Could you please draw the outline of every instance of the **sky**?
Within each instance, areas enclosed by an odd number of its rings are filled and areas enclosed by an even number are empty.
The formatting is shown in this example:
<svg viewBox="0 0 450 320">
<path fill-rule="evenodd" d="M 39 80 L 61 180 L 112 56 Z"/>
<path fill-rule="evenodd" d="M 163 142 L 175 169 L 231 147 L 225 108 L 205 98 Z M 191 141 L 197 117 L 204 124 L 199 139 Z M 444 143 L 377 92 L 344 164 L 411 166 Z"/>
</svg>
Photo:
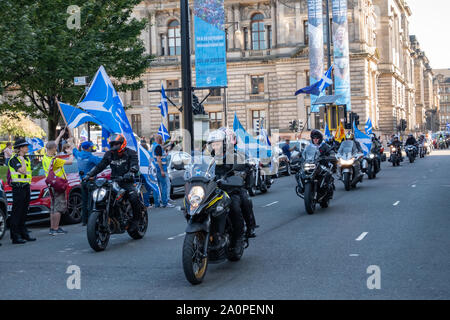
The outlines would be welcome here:
<svg viewBox="0 0 450 320">
<path fill-rule="evenodd" d="M 450 69 L 450 19 L 449 15 L 450 9 L 450 0 L 406 0 L 410 7 L 412 12 L 410 19 L 410 35 L 416 35 L 421 47 L 430 61 L 430 64 L 433 69 Z"/>
</svg>

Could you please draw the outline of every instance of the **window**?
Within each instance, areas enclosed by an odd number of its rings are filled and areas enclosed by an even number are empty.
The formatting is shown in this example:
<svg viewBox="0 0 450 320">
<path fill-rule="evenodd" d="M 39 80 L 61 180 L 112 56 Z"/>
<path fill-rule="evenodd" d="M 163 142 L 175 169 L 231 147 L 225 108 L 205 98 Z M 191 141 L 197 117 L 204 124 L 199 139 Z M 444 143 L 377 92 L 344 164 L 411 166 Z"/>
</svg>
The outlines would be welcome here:
<svg viewBox="0 0 450 320">
<path fill-rule="evenodd" d="M 267 44 L 267 48 L 270 49 L 272 48 L 272 30 L 271 26 L 267 26 L 267 35 L 268 39 L 267 37 L 268 42 Z"/>
<path fill-rule="evenodd" d="M 169 126 L 168 130 L 169 132 L 174 131 L 180 129 L 180 115 L 178 114 L 169 114 L 168 117 L 168 126 Z"/>
<path fill-rule="evenodd" d="M 176 80 L 167 80 L 167 83 L 166 88 L 169 89 L 178 89 L 179 87 L 179 83 L 178 79 L 174 79 Z M 166 93 L 167 97 L 172 98 L 179 98 L 179 91 L 167 91 Z"/>
<path fill-rule="evenodd" d="M 142 132 L 141 115 L 139 114 L 132 114 L 131 116 L 132 124 L 132 128 L 133 132 L 134 132 L 139 136 L 143 135 L 142 134 L 141 130 Z"/>
<path fill-rule="evenodd" d="M 265 36 L 264 21 L 263 23 L 264 16 L 261 14 L 255 14 L 252 18 L 251 28 L 252 36 L 252 50 L 264 50 L 265 48 Z"/>
<path fill-rule="evenodd" d="M 244 38 L 244 50 L 248 50 L 248 30 L 247 28 L 243 28 Z"/>
<path fill-rule="evenodd" d="M 260 124 L 261 122 L 261 120 L 265 119 L 265 111 L 263 110 L 253 110 L 252 113 L 252 126 L 253 130 L 255 130 L 259 131 L 260 127 L 258 125 L 258 120 Z"/>
<path fill-rule="evenodd" d="M 221 88 L 214 88 L 209 90 L 210 92 L 210 96 L 213 97 L 220 97 L 221 95 Z"/>
<path fill-rule="evenodd" d="M 310 86 L 310 75 L 309 70 L 306 70 L 305 72 L 306 82 L 306 86 Z"/>
<path fill-rule="evenodd" d="M 131 101 L 140 101 L 140 90 L 138 89 L 139 90 L 135 90 L 131 91 Z"/>
<path fill-rule="evenodd" d="M 173 21 L 169 23 L 168 30 L 169 52 L 169 56 L 180 55 L 181 53 L 181 43 L 180 26 L 179 22 L 177 20 L 173 20 Z"/>
<path fill-rule="evenodd" d="M 165 38 L 163 34 L 160 34 L 160 40 L 161 56 L 167 55 L 166 54 L 166 45 L 164 40 Z"/>
<path fill-rule="evenodd" d="M 210 128 L 211 129 L 219 129 L 222 125 L 222 112 L 209 112 Z"/>
<path fill-rule="evenodd" d="M 260 76 L 252 76 L 251 79 L 251 94 L 255 95 L 264 93 L 264 77 Z"/>
<path fill-rule="evenodd" d="M 306 46 L 309 42 L 308 25 L 308 20 L 304 20 L 306 21 L 303 21 L 304 39 L 304 43 Z"/>
</svg>

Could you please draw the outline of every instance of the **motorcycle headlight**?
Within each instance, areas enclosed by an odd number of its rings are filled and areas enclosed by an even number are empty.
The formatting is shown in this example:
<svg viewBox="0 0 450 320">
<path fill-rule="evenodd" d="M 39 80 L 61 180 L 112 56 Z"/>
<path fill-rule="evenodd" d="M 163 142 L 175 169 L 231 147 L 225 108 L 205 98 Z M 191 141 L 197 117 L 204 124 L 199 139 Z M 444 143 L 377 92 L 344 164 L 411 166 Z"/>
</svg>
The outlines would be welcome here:
<svg viewBox="0 0 450 320">
<path fill-rule="evenodd" d="M 353 158 L 349 160 L 340 159 L 339 161 L 341 165 L 353 165 L 354 163 L 354 158 Z"/>
<path fill-rule="evenodd" d="M 396 148 L 392 148 L 392 152 L 396 152 L 398 150 Z"/>
<path fill-rule="evenodd" d="M 107 192 L 106 189 L 102 188 L 100 189 L 98 189 L 94 190 L 92 196 L 93 196 L 93 200 L 97 202 L 100 201 L 102 201 L 106 195 Z"/>
<path fill-rule="evenodd" d="M 312 163 L 305 163 L 304 166 L 304 170 L 308 171 L 310 170 L 314 170 L 316 168 L 316 164 Z"/>
<path fill-rule="evenodd" d="M 197 209 L 203 200 L 205 195 L 205 192 L 203 187 L 199 186 L 194 186 L 190 191 L 188 195 L 188 199 L 191 209 L 191 211 Z"/>
<path fill-rule="evenodd" d="M 372 159 L 376 158 L 375 157 L 375 155 L 374 154 L 370 154 L 369 158 Z"/>
</svg>

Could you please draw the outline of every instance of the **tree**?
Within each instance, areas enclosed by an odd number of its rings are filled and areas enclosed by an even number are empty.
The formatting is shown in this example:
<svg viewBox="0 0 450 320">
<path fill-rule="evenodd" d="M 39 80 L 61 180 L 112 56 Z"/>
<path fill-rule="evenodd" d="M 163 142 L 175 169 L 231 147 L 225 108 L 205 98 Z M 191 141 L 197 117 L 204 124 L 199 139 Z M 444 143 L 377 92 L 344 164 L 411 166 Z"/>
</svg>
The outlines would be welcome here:
<svg viewBox="0 0 450 320">
<path fill-rule="evenodd" d="M 47 118 L 49 138 L 54 140 L 56 133 L 56 127 L 61 117 L 56 102 L 58 100 L 76 105 L 85 88 L 73 86 L 73 76 L 93 76 L 101 64 L 111 77 L 120 83 L 115 84 L 118 91 L 135 90 L 143 87 L 143 82 L 138 79 L 150 65 L 151 57 L 145 53 L 145 47 L 140 37 L 147 24 L 146 20 L 139 20 L 131 17 L 132 10 L 141 0 L 70 0 L 70 4 L 80 7 L 80 28 L 68 28 L 73 12 L 68 13 L 68 2 L 63 0 L 0 0 L 0 95 L 7 93 L 6 101 L 0 102 L 0 113 L 5 111 L 24 112 L 28 115 L 37 118 Z"/>
<path fill-rule="evenodd" d="M 45 136 L 45 133 L 39 126 L 22 114 L 6 113 L 0 116 L 0 135 L 8 135 L 10 142 L 12 137 L 33 137 L 41 138 Z"/>
</svg>

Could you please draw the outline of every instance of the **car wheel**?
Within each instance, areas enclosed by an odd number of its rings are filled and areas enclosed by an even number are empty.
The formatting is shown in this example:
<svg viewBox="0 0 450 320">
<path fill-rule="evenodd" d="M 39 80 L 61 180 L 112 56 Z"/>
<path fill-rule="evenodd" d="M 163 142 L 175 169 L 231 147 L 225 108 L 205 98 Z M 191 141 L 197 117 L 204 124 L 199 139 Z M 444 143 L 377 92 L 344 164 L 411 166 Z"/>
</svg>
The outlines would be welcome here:
<svg viewBox="0 0 450 320">
<path fill-rule="evenodd" d="M 81 222 L 82 216 L 82 199 L 81 194 L 77 192 L 74 192 L 69 195 L 68 205 L 68 209 L 65 215 L 64 216 L 64 222 L 67 224 L 76 224 Z"/>
</svg>

